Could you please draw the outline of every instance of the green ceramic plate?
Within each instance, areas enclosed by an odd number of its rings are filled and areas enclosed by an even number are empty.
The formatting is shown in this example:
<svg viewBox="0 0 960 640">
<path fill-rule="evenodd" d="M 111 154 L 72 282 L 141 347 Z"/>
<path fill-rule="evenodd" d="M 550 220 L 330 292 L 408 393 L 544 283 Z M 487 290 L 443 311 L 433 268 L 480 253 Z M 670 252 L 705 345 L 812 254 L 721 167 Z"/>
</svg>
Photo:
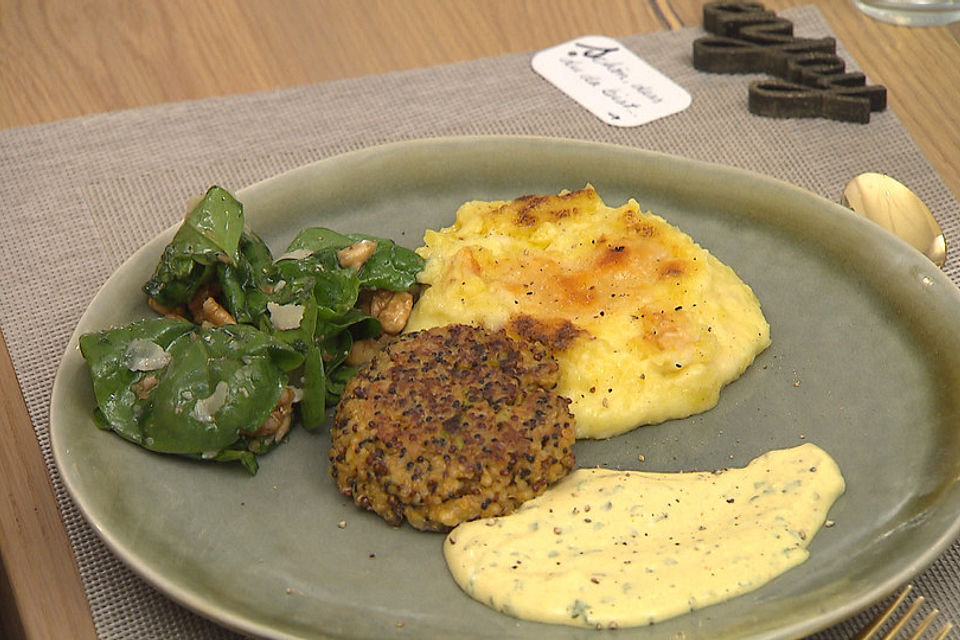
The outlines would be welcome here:
<svg viewBox="0 0 960 640">
<path fill-rule="evenodd" d="M 554 139 L 483 137 L 417 141 L 374 148 L 318 162 L 240 191 L 251 224 L 278 252 L 300 227 L 316 225 L 388 236 L 409 247 L 419 246 L 425 228 L 451 224 L 456 207 L 469 199 L 503 199 L 593 185 L 610 205 L 632 198 L 680 227 L 733 268 L 756 291 L 772 328 L 773 342 L 742 378 L 723 391 L 718 407 L 701 415 L 637 430 L 612 440 L 577 443 L 579 464 L 670 471 L 739 466 L 767 450 L 814 442 L 835 456 L 849 487 L 829 515 L 837 524 L 815 536 L 809 561 L 753 593 L 652 627 L 619 630 L 617 638 L 793 638 L 830 625 L 881 598 L 930 563 L 957 536 L 960 520 L 960 291 L 915 250 L 835 204 L 790 185 L 744 171 L 627 148 Z M 51 435 L 56 460 L 69 492 L 94 529 L 125 563 L 172 599 L 230 628 L 269 637 L 430 638 L 594 638 L 596 631 L 521 621 L 496 613 L 464 595 L 449 576 L 441 555 L 442 536 L 389 526 L 340 497 L 328 475 L 328 436 L 295 430 L 287 444 L 264 458 L 257 477 L 229 467 L 151 454 L 95 427 L 90 416 L 94 401 L 88 374 L 75 345 L 80 334 L 150 315 L 140 292 L 172 230 L 138 251 L 107 282 L 82 317 L 58 371 L 51 408 Z"/>
</svg>

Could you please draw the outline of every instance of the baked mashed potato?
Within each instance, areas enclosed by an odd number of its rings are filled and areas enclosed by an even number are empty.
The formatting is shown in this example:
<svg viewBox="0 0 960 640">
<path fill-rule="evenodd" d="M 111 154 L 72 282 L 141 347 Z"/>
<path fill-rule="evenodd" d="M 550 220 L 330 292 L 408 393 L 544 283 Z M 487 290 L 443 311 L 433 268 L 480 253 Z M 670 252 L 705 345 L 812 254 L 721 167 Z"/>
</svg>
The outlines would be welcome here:
<svg viewBox="0 0 960 640">
<path fill-rule="evenodd" d="M 641 211 L 634 199 L 617 208 L 607 207 L 592 186 L 556 195 L 528 195 L 512 201 L 471 201 L 459 207 L 454 225 L 437 231 L 428 230 L 418 253 L 427 260 L 419 279 L 428 286 L 413 309 L 406 331 L 456 323 L 468 323 L 539 340 L 551 349 L 561 366 L 556 392 L 570 399 L 579 438 L 608 438 L 640 426 L 696 414 L 716 405 L 721 388 L 737 378 L 770 342 L 769 326 L 751 289 L 729 268 L 664 219 Z"/>
</svg>

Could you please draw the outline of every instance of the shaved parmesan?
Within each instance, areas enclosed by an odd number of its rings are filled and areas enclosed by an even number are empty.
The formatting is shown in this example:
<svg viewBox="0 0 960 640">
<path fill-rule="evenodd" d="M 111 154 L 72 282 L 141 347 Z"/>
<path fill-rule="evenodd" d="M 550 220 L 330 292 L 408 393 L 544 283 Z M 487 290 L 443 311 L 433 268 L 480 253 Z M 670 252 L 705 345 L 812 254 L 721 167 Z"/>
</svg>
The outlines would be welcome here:
<svg viewBox="0 0 960 640">
<path fill-rule="evenodd" d="M 169 364 L 172 356 L 159 345 L 146 339 L 138 338 L 131 341 L 124 354 L 124 364 L 130 371 L 152 371 L 160 369 Z"/>
<path fill-rule="evenodd" d="M 198 399 L 190 413 L 190 417 L 200 422 L 208 423 L 213 422 L 213 416 L 225 403 L 229 389 L 229 385 L 224 381 L 220 381 L 216 386 L 213 393 L 209 397 Z"/>
<path fill-rule="evenodd" d="M 277 258 L 275 262 L 288 259 L 298 260 L 303 259 L 312 255 L 312 251 L 308 249 L 297 249 L 284 254 Z"/>
<path fill-rule="evenodd" d="M 272 302 L 267 302 L 267 309 L 274 327 L 278 330 L 286 330 L 299 328 L 301 324 L 304 314 L 304 305 L 290 304 L 282 305 Z"/>
</svg>

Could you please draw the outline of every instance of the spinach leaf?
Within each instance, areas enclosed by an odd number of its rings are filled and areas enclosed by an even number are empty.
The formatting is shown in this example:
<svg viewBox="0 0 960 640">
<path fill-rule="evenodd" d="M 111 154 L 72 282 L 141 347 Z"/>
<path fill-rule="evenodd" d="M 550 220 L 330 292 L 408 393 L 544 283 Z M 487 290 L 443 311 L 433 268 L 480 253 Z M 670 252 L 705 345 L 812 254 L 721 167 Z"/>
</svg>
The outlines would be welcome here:
<svg viewBox="0 0 960 640">
<path fill-rule="evenodd" d="M 283 281 L 283 286 L 275 291 L 275 299 L 282 299 L 308 292 L 312 293 L 317 305 L 319 317 L 326 319 L 338 318 L 353 309 L 358 299 L 360 284 L 355 274 L 349 270 L 331 266 L 325 263 L 321 256 L 311 255 L 297 259 L 281 259 L 274 266 L 273 275 L 278 284 Z"/>
<path fill-rule="evenodd" d="M 164 318 L 151 318 L 120 327 L 81 336 L 79 340 L 80 350 L 90 369 L 97 406 L 96 415 L 98 427 L 111 429 L 128 440 L 143 444 L 140 420 L 150 410 L 152 389 L 158 380 L 158 373 L 164 368 L 169 357 L 167 350 L 176 339 L 195 330 L 195 326 L 189 322 Z"/>
<path fill-rule="evenodd" d="M 346 356 L 353 343 L 352 330 L 360 338 L 376 336 L 380 334 L 380 322 L 355 306 L 359 295 L 359 282 L 354 271 L 334 266 L 321 256 L 312 254 L 296 258 L 282 258 L 275 263 L 271 278 L 276 281 L 267 305 L 298 305 L 304 310 L 296 328 L 277 328 L 273 316 L 261 326 L 305 354 L 305 362 L 303 372 L 300 412 L 303 427 L 313 430 L 324 424 L 326 408 L 336 402 L 337 397 L 329 397 L 330 377 Z"/>
<path fill-rule="evenodd" d="M 278 335 L 300 349 L 306 345 L 301 416 L 305 428 L 314 429 L 325 423 L 325 407 L 336 404 L 345 384 L 356 372 L 356 368 L 343 365 L 355 341 L 380 336 L 382 331 L 380 321 L 357 307 L 361 291 L 377 289 L 406 290 L 415 284 L 417 275 L 423 266 L 423 260 L 416 253 L 398 246 L 390 240 L 362 234 L 341 234 L 326 228 L 312 227 L 301 231 L 274 265 L 270 278 L 275 286 L 270 300 L 278 304 L 295 302 L 305 306 L 304 318 L 297 331 L 274 331 Z M 341 267 L 336 252 L 362 240 L 376 242 L 376 249 L 359 269 Z M 312 332 L 312 341 L 304 335 L 308 326 Z"/>
<path fill-rule="evenodd" d="M 290 254 L 306 250 L 314 253 L 326 249 L 340 250 L 354 243 L 350 237 L 327 228 L 319 227 L 310 227 L 300 231 L 290 243 L 285 252 Z"/>
<path fill-rule="evenodd" d="M 354 377 L 360 369 L 357 367 L 342 365 L 334 370 L 328 377 L 327 384 L 328 403 L 336 404 L 344 389 L 348 381 Z"/>
<path fill-rule="evenodd" d="M 299 388 L 299 420 L 309 431 L 325 423 L 327 408 L 336 403 L 346 383 L 358 370 L 345 362 L 356 341 L 381 336 L 381 322 L 360 308 L 366 291 L 382 289 L 401 291 L 414 287 L 424 259 L 390 240 L 364 234 L 342 234 L 320 226 L 302 230 L 277 261 L 260 237 L 245 227 L 243 205 L 223 188 L 214 185 L 190 212 L 162 254 L 153 274 L 142 289 L 159 304 L 183 314 L 185 306 L 195 310 L 202 297 L 212 296 L 239 324 L 210 328 L 182 320 L 156 318 L 80 337 L 81 350 L 90 367 L 97 404 L 93 415 L 98 426 L 154 451 L 224 462 L 238 462 L 255 474 L 258 456 L 276 446 L 278 439 L 259 431 L 287 385 Z M 359 268 L 341 266 L 337 252 L 364 239 L 377 245 Z"/>
<path fill-rule="evenodd" d="M 416 277 L 423 268 L 425 260 L 413 251 L 400 246 L 388 239 L 360 233 L 343 234 L 321 227 L 312 227 L 301 231 L 288 246 L 287 253 L 302 251 L 310 251 L 329 268 L 336 265 L 336 252 L 364 239 L 374 242 L 378 245 L 373 253 L 356 272 L 361 289 L 387 289 L 393 291 L 407 290 L 416 283 Z"/>
<path fill-rule="evenodd" d="M 238 259 L 231 263 L 222 262 L 217 264 L 217 276 L 224 299 L 224 306 L 239 323 L 257 324 L 265 312 L 266 296 L 263 289 L 269 284 L 269 277 L 272 267 L 273 259 L 270 250 L 260 237 L 250 231 L 243 231 L 238 246 Z"/>
<path fill-rule="evenodd" d="M 212 277 L 214 268 L 218 263 L 235 264 L 239 258 L 238 249 L 243 229 L 243 216 L 242 205 L 230 193 L 218 186 L 212 186 L 202 200 L 189 212 L 171 242 L 165 249 L 153 276 L 144 286 L 144 291 L 163 306 L 174 307 L 189 301 L 200 286 Z"/>
<path fill-rule="evenodd" d="M 311 431 L 323 425 L 326 421 L 327 398 L 326 393 L 326 372 L 320 348 L 314 345 L 306 350 L 302 381 L 302 398 L 300 404 L 301 419 L 305 428 Z"/>
<path fill-rule="evenodd" d="M 377 249 L 369 259 L 361 267 L 358 274 L 363 288 L 372 289 L 385 289 L 393 291 L 403 291 L 412 287 L 417 281 L 417 276 L 424 267 L 424 259 L 411 250 L 400 246 L 390 241 L 360 234 L 350 234 L 354 241 L 368 239 L 377 242 Z"/>
<path fill-rule="evenodd" d="M 218 327 L 182 337 L 171 346 L 172 360 L 164 375 L 160 377 L 153 399 L 153 410 L 141 424 L 144 447 L 166 453 L 197 454 L 213 457 L 223 449 L 232 445 L 244 434 L 254 433 L 277 404 L 286 380 L 278 366 L 265 354 L 232 344 Z M 237 329 L 245 325 L 232 325 Z"/>
<path fill-rule="evenodd" d="M 98 406 L 98 424 L 150 450 L 217 460 L 238 460 L 249 469 L 256 461 L 243 451 L 262 451 L 263 442 L 255 433 L 276 405 L 290 372 L 303 364 L 304 356 L 282 341 L 248 325 L 232 325 L 202 329 L 185 321 L 156 318 L 80 337 L 81 351 L 91 369 Z"/>
<path fill-rule="evenodd" d="M 199 332 L 199 337 L 214 357 L 220 357 L 238 359 L 247 359 L 253 357 L 266 357 L 283 371 L 290 371 L 300 366 L 303 362 L 303 355 L 282 341 L 250 325 L 235 324 L 205 329 Z"/>
</svg>

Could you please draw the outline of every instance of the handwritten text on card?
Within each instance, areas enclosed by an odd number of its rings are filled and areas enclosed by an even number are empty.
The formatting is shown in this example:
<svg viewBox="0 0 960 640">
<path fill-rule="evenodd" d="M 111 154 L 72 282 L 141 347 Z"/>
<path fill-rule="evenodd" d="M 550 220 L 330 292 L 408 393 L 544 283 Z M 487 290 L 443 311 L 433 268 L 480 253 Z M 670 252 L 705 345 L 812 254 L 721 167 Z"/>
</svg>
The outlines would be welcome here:
<svg viewBox="0 0 960 640">
<path fill-rule="evenodd" d="M 532 60 L 532 67 L 540 75 L 603 121 L 614 126 L 629 127 L 640 125 L 683 110 L 691 103 L 691 97 L 685 90 L 641 59 L 617 41 L 603 36 L 584 36 L 536 53 Z"/>
</svg>

